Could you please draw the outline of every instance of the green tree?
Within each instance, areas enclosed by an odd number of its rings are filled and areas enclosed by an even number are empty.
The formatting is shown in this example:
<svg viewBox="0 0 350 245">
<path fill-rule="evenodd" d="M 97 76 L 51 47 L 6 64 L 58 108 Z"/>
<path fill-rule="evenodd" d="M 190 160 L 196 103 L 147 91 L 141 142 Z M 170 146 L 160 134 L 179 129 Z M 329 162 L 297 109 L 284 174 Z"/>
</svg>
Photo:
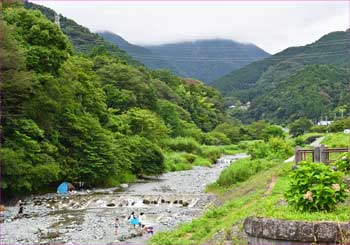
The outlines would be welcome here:
<svg viewBox="0 0 350 245">
<path fill-rule="evenodd" d="M 131 171 L 135 174 L 139 176 L 146 175 L 157 175 L 163 173 L 165 168 L 164 161 L 164 157 L 159 147 L 144 137 L 135 136 L 129 138 L 129 146 L 132 159 Z"/>
<path fill-rule="evenodd" d="M 292 137 L 296 137 L 305 133 L 309 131 L 313 125 L 312 121 L 305 117 L 303 117 L 298 119 L 289 125 L 290 133 L 294 136 Z"/>
<path fill-rule="evenodd" d="M 121 116 L 129 126 L 129 132 L 125 132 L 125 133 L 134 135 L 138 135 L 146 138 L 152 141 L 158 142 L 160 140 L 167 137 L 169 132 L 168 128 L 165 125 L 163 120 L 159 116 L 152 112 L 148 110 L 135 108 L 130 110 L 126 113 Z"/>
</svg>

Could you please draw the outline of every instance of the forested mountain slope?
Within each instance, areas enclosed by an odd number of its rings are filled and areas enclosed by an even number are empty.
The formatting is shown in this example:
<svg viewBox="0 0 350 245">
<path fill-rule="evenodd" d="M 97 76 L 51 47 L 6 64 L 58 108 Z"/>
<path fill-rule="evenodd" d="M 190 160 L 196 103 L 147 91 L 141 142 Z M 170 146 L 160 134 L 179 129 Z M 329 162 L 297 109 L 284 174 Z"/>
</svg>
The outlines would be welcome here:
<svg viewBox="0 0 350 245">
<path fill-rule="evenodd" d="M 107 186 L 126 181 L 132 176 L 163 173 L 164 169 L 164 140 L 180 137 L 193 137 L 192 141 L 199 140 L 227 119 L 223 111 L 223 102 L 220 95 L 216 90 L 197 81 L 185 81 L 166 71 L 151 71 L 142 66 L 135 66 L 128 64 L 115 53 L 102 49 L 98 49 L 88 55 L 78 51 L 81 46 L 74 46 L 60 28 L 37 10 L 25 9 L 21 2 L 5 1 L 2 5 L 4 39 L 1 54 L 2 65 L 1 72 L 3 81 L 2 120 L 2 193 L 6 195 L 23 195 L 56 185 L 63 180 L 73 182 L 82 181 L 92 186 Z M 88 47 L 96 44 L 84 39 Z"/>
<path fill-rule="evenodd" d="M 99 32 L 104 38 L 116 44 L 128 52 L 131 56 L 140 61 L 149 67 L 157 69 L 162 68 L 166 68 L 182 77 L 192 77 L 203 81 L 209 83 L 229 72 L 252 62 L 270 56 L 265 51 L 252 44 L 245 44 L 223 39 L 200 40 L 168 44 L 142 47 L 130 44 L 118 35 L 110 32 Z"/>
<path fill-rule="evenodd" d="M 101 52 L 101 50 L 105 50 L 112 54 L 115 54 L 123 60 L 130 64 L 141 65 L 141 63 L 137 61 L 127 54 L 124 50 L 120 48 L 116 45 L 106 41 L 97 34 L 92 32 L 87 28 L 78 24 L 73 20 L 65 17 L 59 14 L 60 27 L 63 33 L 68 37 L 70 41 L 73 45 L 76 51 L 81 52 L 88 54 L 95 52 Z M 38 10 L 42 12 L 50 21 L 55 22 L 55 16 L 57 13 L 51 9 L 41 5 L 35 4 L 30 2 L 26 2 L 25 7 L 29 9 Z"/>
<path fill-rule="evenodd" d="M 345 32 L 340 31 L 327 34 L 314 43 L 305 46 L 288 48 L 281 52 L 259 61 L 250 64 L 238 70 L 236 70 L 217 80 L 211 85 L 219 90 L 227 96 L 231 95 L 245 102 L 250 101 L 257 96 L 261 95 L 263 91 L 269 90 L 278 84 L 282 80 L 288 77 L 305 66 L 311 64 L 331 64 L 346 67 L 350 67 L 350 32 Z"/>
<path fill-rule="evenodd" d="M 264 119 L 281 123 L 293 120 L 301 116 L 305 116 L 314 120 L 318 120 L 323 116 L 333 116 L 340 106 L 346 106 L 350 111 L 350 100 L 345 99 L 345 95 L 350 93 L 349 86 L 350 50 L 350 32 L 346 32 L 339 31 L 327 34 L 317 41 L 306 46 L 289 48 L 277 54 L 260 61 L 255 62 L 231 73 L 211 84 L 227 96 L 231 97 L 231 101 L 251 102 L 251 106 L 244 115 L 245 119 L 250 118 L 251 120 Z"/>
<path fill-rule="evenodd" d="M 331 65 L 308 65 L 289 77 L 283 80 L 272 89 L 266 92 L 251 103 L 249 110 L 250 115 L 254 119 L 264 119 L 280 123 L 291 122 L 301 117 L 306 117 L 316 121 L 320 120 L 323 117 L 333 118 L 336 112 L 340 116 L 339 108 L 346 108 L 345 114 L 350 108 L 350 69 L 346 69 Z"/>
</svg>

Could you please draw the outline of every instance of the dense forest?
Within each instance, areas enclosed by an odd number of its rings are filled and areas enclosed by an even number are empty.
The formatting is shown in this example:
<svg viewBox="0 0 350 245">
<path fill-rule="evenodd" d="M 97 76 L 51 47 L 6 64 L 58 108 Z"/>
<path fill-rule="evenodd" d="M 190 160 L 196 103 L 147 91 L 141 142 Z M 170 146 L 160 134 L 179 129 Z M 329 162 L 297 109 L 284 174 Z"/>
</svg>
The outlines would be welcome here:
<svg viewBox="0 0 350 245">
<path fill-rule="evenodd" d="M 279 53 L 260 61 L 255 62 L 227 75 L 213 83 L 213 86 L 229 97 L 232 103 L 244 103 L 251 102 L 251 106 L 246 113 L 236 112 L 242 120 L 251 120 L 264 119 L 280 123 L 293 120 L 301 116 L 305 116 L 313 120 L 317 120 L 324 116 L 333 117 L 340 107 L 347 107 L 350 113 L 350 100 L 345 98 L 345 94 L 349 94 L 350 90 L 349 68 L 350 66 L 350 32 L 343 32 L 339 31 L 330 33 L 313 43 L 305 46 L 289 48 Z"/>
<path fill-rule="evenodd" d="M 22 195 L 54 187 L 63 180 L 73 182 L 83 181 L 91 186 L 109 186 L 133 179 L 137 176 L 159 174 L 167 170 L 164 153 L 170 151 L 183 150 L 202 155 L 214 161 L 218 155 L 205 154 L 198 149 L 199 144 L 214 145 L 234 143 L 242 139 L 253 139 L 266 137 L 266 132 L 273 131 L 280 135 L 281 131 L 278 127 L 261 122 L 245 126 L 227 116 L 224 112 L 224 104 L 219 92 L 197 80 L 180 78 L 165 70 L 152 71 L 129 58 L 125 53 L 119 55 L 117 46 L 113 46 L 109 49 L 102 45 L 89 44 L 87 36 L 91 36 L 86 28 L 80 27 L 69 34 L 75 33 L 75 40 L 81 39 L 89 49 L 82 49 L 81 42 L 72 41 L 72 37 L 67 37 L 61 28 L 37 10 L 27 9 L 19 2 L 10 1 L 2 4 L 3 31 L 2 64 L 1 71 L 3 81 L 2 146 L 1 152 L 3 164 L 2 175 L 2 190 L 5 195 Z M 194 160 L 195 154 L 189 154 L 185 157 Z"/>
</svg>

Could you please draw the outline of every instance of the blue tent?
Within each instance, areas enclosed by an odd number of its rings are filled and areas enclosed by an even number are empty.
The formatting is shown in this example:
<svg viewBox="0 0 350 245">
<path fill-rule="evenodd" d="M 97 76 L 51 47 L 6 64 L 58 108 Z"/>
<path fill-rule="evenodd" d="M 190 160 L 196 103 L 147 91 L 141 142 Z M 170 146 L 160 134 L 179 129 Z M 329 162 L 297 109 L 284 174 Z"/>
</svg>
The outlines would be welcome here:
<svg viewBox="0 0 350 245">
<path fill-rule="evenodd" d="M 58 186 L 57 191 L 57 193 L 62 194 L 68 194 L 68 192 L 72 189 L 74 189 L 74 186 L 71 184 L 67 182 L 63 182 Z"/>
</svg>

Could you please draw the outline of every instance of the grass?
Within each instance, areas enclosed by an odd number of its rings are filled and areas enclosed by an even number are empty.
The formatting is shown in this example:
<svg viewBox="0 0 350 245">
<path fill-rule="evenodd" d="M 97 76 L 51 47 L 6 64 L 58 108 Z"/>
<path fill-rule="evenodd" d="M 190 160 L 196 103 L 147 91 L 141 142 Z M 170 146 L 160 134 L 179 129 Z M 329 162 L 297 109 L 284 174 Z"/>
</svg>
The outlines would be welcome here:
<svg viewBox="0 0 350 245">
<path fill-rule="evenodd" d="M 326 134 L 325 138 L 322 142 L 323 145 L 327 145 L 329 147 L 350 147 L 350 134 L 338 133 L 330 133 Z"/>
<path fill-rule="evenodd" d="M 334 212 L 322 212 L 310 213 L 297 211 L 287 205 L 283 195 L 288 187 L 288 173 L 290 173 L 293 163 L 281 163 L 265 171 L 260 172 L 243 182 L 235 184 L 229 187 L 221 187 L 218 185 L 211 185 L 208 189 L 217 195 L 220 206 L 213 206 L 200 217 L 191 222 L 180 225 L 176 230 L 167 232 L 161 232 L 154 235 L 150 242 L 153 244 L 190 244 L 213 243 L 211 239 L 220 232 L 224 232 L 232 244 L 246 244 L 247 242 L 242 234 L 243 224 L 244 219 L 249 216 L 259 216 L 281 218 L 292 220 L 317 221 L 350 221 L 350 202 L 349 197 L 346 203 L 340 204 Z M 225 241 L 214 241 L 214 243 L 224 243 Z"/>
<path fill-rule="evenodd" d="M 254 175 L 259 172 L 270 168 L 278 164 L 279 162 L 278 160 L 274 160 L 258 159 L 251 160 L 250 158 L 245 158 L 237 160 L 234 164 L 233 164 L 228 167 L 224 170 L 223 171 L 217 181 L 217 183 L 221 186 L 231 186 L 234 184 L 247 180 L 249 177 Z"/>
<path fill-rule="evenodd" d="M 164 152 L 165 160 L 166 171 L 175 171 L 188 170 L 195 166 L 203 166 L 210 167 L 221 155 L 226 154 L 232 155 L 243 152 L 245 151 L 236 145 L 232 145 L 214 146 L 201 145 L 195 152 L 190 153 L 182 151 L 168 151 Z"/>
</svg>

